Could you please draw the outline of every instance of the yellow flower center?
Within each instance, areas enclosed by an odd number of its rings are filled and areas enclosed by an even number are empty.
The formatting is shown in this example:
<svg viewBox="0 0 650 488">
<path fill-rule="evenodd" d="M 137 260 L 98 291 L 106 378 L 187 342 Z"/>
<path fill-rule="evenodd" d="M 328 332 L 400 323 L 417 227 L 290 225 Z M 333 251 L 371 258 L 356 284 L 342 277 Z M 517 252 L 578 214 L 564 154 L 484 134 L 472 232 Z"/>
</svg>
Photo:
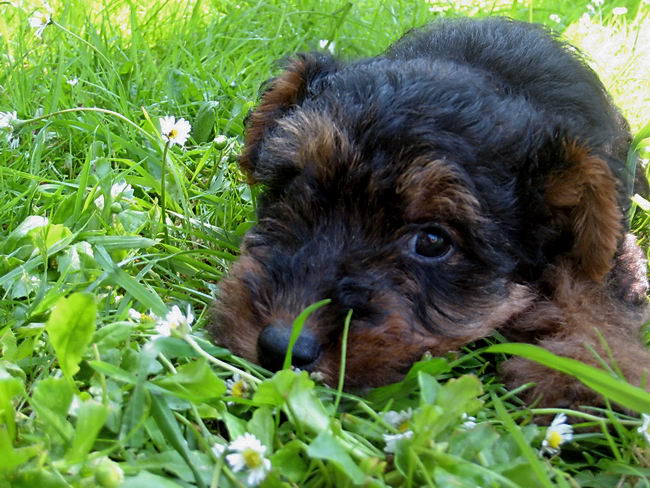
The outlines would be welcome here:
<svg viewBox="0 0 650 488">
<path fill-rule="evenodd" d="M 547 441 L 549 446 L 555 449 L 558 448 L 562 441 L 562 437 L 560 433 L 556 431 L 551 431 L 547 437 Z"/>
<path fill-rule="evenodd" d="M 261 457 L 260 453 L 252 449 L 245 449 L 242 453 L 243 458 L 246 465 L 249 469 L 254 469 L 262 466 L 263 462 L 262 455 Z"/>
<path fill-rule="evenodd" d="M 175 129 L 171 129 L 168 134 L 168 138 L 172 139 L 176 137 L 177 137 L 178 133 L 179 132 Z"/>
<path fill-rule="evenodd" d="M 409 431 L 409 423 L 407 419 L 397 426 L 397 428 L 398 432 L 402 433 L 407 431 L 408 429 Z"/>
<path fill-rule="evenodd" d="M 246 395 L 247 386 L 243 380 L 239 380 L 232 385 L 231 390 L 231 394 L 233 397 L 242 398 Z"/>
</svg>

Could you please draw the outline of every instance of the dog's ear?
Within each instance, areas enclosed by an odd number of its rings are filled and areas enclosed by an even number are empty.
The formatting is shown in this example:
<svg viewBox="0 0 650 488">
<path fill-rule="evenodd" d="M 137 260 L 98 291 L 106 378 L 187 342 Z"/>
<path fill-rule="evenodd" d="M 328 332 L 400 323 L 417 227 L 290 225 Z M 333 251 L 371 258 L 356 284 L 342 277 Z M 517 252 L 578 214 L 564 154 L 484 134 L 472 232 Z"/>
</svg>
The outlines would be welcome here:
<svg viewBox="0 0 650 488">
<path fill-rule="evenodd" d="M 622 238 L 624 230 L 624 219 L 619 203 L 619 190 L 617 180 L 605 160 L 591 153 L 585 147 L 573 142 L 563 144 L 563 156 L 564 164 L 548 178 L 545 190 L 545 199 L 552 216 L 554 227 L 558 228 L 562 234 L 572 236 L 572 246 L 566 256 L 570 259 L 577 275 L 600 283 L 611 269 L 618 244 Z"/>
<path fill-rule="evenodd" d="M 338 63 L 333 57 L 320 53 L 300 53 L 287 61 L 283 72 L 277 77 L 270 79 L 264 84 L 265 88 L 259 105 L 248 115 L 246 122 L 245 145 L 243 152 L 239 160 L 240 166 L 250 183 L 256 183 L 255 170 L 260 146 L 266 133 L 276 125 L 277 120 L 303 101 L 311 84 L 317 79 L 336 71 Z"/>
</svg>

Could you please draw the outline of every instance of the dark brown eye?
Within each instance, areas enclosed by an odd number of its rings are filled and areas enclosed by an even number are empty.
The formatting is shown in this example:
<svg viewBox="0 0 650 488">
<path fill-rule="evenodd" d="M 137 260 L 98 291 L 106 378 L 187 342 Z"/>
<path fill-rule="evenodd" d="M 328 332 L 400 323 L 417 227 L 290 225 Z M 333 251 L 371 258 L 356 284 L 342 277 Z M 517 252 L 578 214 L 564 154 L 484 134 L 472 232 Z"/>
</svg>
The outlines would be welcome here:
<svg viewBox="0 0 650 488">
<path fill-rule="evenodd" d="M 450 252 L 452 247 L 451 240 L 445 232 L 435 228 L 433 229 L 423 229 L 417 232 L 412 239 L 412 251 L 420 257 L 432 260 L 437 260 L 446 257 Z"/>
</svg>

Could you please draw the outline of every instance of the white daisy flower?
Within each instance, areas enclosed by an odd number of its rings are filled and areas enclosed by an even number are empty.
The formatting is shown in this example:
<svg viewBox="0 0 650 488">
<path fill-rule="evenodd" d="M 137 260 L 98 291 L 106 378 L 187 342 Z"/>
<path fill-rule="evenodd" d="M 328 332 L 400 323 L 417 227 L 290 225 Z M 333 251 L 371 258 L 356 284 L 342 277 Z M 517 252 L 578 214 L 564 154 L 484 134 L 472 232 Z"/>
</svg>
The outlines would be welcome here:
<svg viewBox="0 0 650 488">
<path fill-rule="evenodd" d="M 70 85 L 71 86 L 75 86 L 78 84 L 79 80 L 77 77 L 76 77 L 66 80 L 66 83 Z"/>
<path fill-rule="evenodd" d="M 464 421 L 461 425 L 462 428 L 466 430 L 470 430 L 477 426 L 476 418 L 472 416 L 467 415 L 467 413 L 463 413 L 461 417 Z"/>
<path fill-rule="evenodd" d="M 386 444 L 384 450 L 386 453 L 395 453 L 396 443 L 402 439 L 409 439 L 413 437 L 413 432 L 410 428 L 410 423 L 413 413 L 412 409 L 411 408 L 399 412 L 395 411 L 389 411 L 383 414 L 383 417 L 386 422 L 399 432 L 396 434 L 384 434 L 383 437 Z"/>
<path fill-rule="evenodd" d="M 28 216 L 11 234 L 19 237 L 23 237 L 27 234 L 34 229 L 47 226 L 49 222 L 48 218 L 40 216 Z"/>
<path fill-rule="evenodd" d="M 398 442 L 403 439 L 410 439 L 413 435 L 413 431 L 409 430 L 398 434 L 384 434 L 383 437 L 386 444 L 383 450 L 387 453 L 394 453 Z"/>
<path fill-rule="evenodd" d="M 10 149 L 16 149 L 19 145 L 20 141 L 18 136 L 11 134 L 7 137 L 7 142 Z"/>
<path fill-rule="evenodd" d="M 211 446 L 211 450 L 215 457 L 220 458 L 225 452 L 227 448 L 227 447 L 221 444 L 215 443 Z"/>
<path fill-rule="evenodd" d="M 164 140 L 168 141 L 171 145 L 176 144 L 183 146 L 188 138 L 191 130 L 191 126 L 189 122 L 182 118 L 177 120 L 172 116 L 166 116 L 159 119 L 161 133 Z"/>
<path fill-rule="evenodd" d="M 128 199 L 133 197 L 133 190 L 132 186 L 126 183 L 126 181 L 122 180 L 112 185 L 110 193 L 112 198 L 114 201 L 120 198 L 120 197 Z"/>
<path fill-rule="evenodd" d="M 628 10 L 626 7 L 617 7 L 612 10 L 612 14 L 615 15 L 623 15 L 627 14 Z"/>
<path fill-rule="evenodd" d="M 648 414 L 642 414 L 642 418 L 643 424 L 636 430 L 640 433 L 645 437 L 646 441 L 646 442 L 650 443 L 650 415 Z"/>
<path fill-rule="evenodd" d="M 335 44 L 337 44 L 333 41 L 330 41 L 326 39 L 324 39 L 319 41 L 319 48 L 323 50 L 327 49 L 331 54 L 333 54 L 335 49 Z"/>
<path fill-rule="evenodd" d="M 132 308 L 131 307 L 128 311 L 128 318 L 132 320 L 138 322 L 142 319 L 143 314 L 139 312 Z"/>
<path fill-rule="evenodd" d="M 35 35 L 39 38 L 41 37 L 44 30 L 51 22 L 52 9 L 49 4 L 45 3 L 42 11 L 36 11 L 32 16 L 28 18 L 28 22 L 30 27 L 36 29 Z"/>
<path fill-rule="evenodd" d="M 411 408 L 399 412 L 395 411 L 389 411 L 383 414 L 383 417 L 386 422 L 396 429 L 401 432 L 408 430 L 409 426 L 409 422 L 412 417 L 413 413 L 412 409 Z"/>
<path fill-rule="evenodd" d="M 561 445 L 573 439 L 573 428 L 566 422 L 568 417 L 563 413 L 559 413 L 554 419 L 546 432 L 545 438 L 542 443 L 540 454 L 547 453 L 551 455 L 559 454 Z"/>
<path fill-rule="evenodd" d="M 178 306 L 174 305 L 169 313 L 168 312 L 164 319 L 158 318 L 155 328 L 159 335 L 168 337 L 172 335 L 183 336 L 191 332 L 191 325 L 194 319 L 190 306 L 187 307 L 187 314 L 185 315 L 181 312 Z"/>
<path fill-rule="evenodd" d="M 549 14 L 549 19 L 559 24 L 560 23 L 562 22 L 561 18 L 559 15 L 555 14 L 551 14 L 550 16 Z"/>
<path fill-rule="evenodd" d="M 122 199 L 129 200 L 133 198 L 133 190 L 132 186 L 128 184 L 123 180 L 112 185 L 110 192 L 112 202 L 116 202 Z M 94 201 L 95 205 L 101 210 L 103 210 L 105 205 L 104 195 L 99 195 Z"/>
<path fill-rule="evenodd" d="M 249 486 L 256 486 L 264 480 L 271 469 L 271 461 L 265 457 L 266 448 L 253 434 L 247 433 L 240 436 L 228 446 L 230 451 L 236 451 L 226 456 L 227 461 L 235 472 L 247 471 L 246 484 Z"/>
<path fill-rule="evenodd" d="M 14 123 L 18 120 L 16 111 L 11 112 L 0 112 L 0 129 L 8 129 L 10 133 L 13 131 L 13 127 Z"/>
<path fill-rule="evenodd" d="M 238 398 L 247 398 L 248 394 L 250 388 L 244 379 L 236 372 L 231 379 L 226 380 L 226 387 L 227 385 L 229 395 Z"/>
</svg>

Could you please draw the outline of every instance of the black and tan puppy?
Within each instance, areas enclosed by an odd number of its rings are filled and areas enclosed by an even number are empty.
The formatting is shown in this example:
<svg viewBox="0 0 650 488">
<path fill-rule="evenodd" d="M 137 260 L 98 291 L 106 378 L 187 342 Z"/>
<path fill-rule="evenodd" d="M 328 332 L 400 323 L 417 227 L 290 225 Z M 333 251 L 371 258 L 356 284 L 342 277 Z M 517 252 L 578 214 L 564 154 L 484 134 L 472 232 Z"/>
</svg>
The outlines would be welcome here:
<svg viewBox="0 0 650 488">
<path fill-rule="evenodd" d="M 258 107 L 249 118 L 241 167 L 251 182 L 265 186 L 258 210 L 259 222 L 245 237 L 241 257 L 222 284 L 211 327 L 218 342 L 240 355 L 273 370 L 282 367 L 293 318 L 307 306 L 326 297 L 332 301 L 310 317 L 293 351 L 293 362 L 298 367 L 322 372 L 331 384 L 338 375 L 343 319 L 352 309 L 345 384 L 349 387 L 375 386 L 398 380 L 424 352 L 440 355 L 498 330 L 511 339 L 539 344 L 556 353 L 599 365 L 594 351 L 617 366 L 632 383 L 642 383 L 650 367 L 650 355 L 640 342 L 639 329 L 646 315 L 646 283 L 644 258 L 631 236 L 626 236 L 626 182 L 631 180 L 624 163 L 630 140 L 627 125 L 611 102 L 598 78 L 570 47 L 539 26 L 494 18 L 482 20 L 445 20 L 410 33 L 382 55 L 346 64 L 324 54 L 297 54 L 283 73 L 270 81 Z M 503 370 L 510 385 L 535 382 L 528 399 L 542 397 L 545 404 L 572 406 L 596 401 L 594 394 L 568 377 L 515 358 Z"/>
</svg>

